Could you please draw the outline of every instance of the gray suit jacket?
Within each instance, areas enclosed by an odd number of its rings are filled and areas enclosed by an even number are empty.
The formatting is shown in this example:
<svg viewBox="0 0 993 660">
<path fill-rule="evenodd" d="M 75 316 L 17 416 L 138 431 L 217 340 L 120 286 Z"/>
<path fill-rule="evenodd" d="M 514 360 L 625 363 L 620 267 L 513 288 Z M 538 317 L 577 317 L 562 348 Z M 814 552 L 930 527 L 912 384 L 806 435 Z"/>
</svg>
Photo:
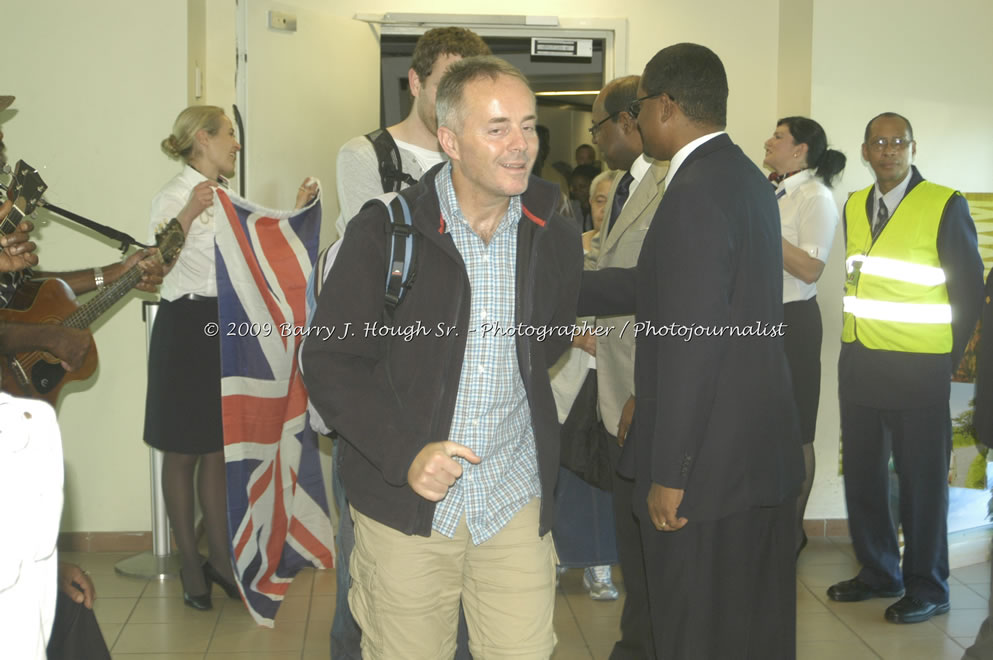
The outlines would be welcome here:
<svg viewBox="0 0 993 660">
<path fill-rule="evenodd" d="M 630 190 L 628 202 L 605 238 L 602 232 L 593 238 L 592 247 L 585 264 L 587 271 L 610 267 L 633 268 L 637 262 L 645 236 L 662 197 L 668 162 L 654 161 L 636 188 Z M 599 407 L 602 420 L 608 432 L 615 436 L 623 406 L 634 392 L 634 370 L 635 340 L 633 328 L 634 316 L 611 316 L 597 318 L 598 326 L 612 327 L 606 335 L 597 337 L 596 355 Z M 607 203 L 608 214 L 621 177 L 617 176 L 611 188 Z"/>
</svg>

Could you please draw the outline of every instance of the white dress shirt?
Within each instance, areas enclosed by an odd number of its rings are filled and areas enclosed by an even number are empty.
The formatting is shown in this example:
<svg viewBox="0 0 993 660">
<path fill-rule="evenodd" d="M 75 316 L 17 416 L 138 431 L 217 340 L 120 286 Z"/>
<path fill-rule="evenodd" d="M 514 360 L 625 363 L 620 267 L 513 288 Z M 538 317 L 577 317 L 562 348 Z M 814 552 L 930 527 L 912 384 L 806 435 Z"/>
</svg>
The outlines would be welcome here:
<svg viewBox="0 0 993 660">
<path fill-rule="evenodd" d="M 783 238 L 812 257 L 826 264 L 838 222 L 838 208 L 830 190 L 814 173 L 814 169 L 806 169 L 781 181 L 776 189 L 781 220 Z M 783 270 L 783 295 L 784 303 L 807 300 L 816 295 L 816 283 L 808 284 Z"/>
<path fill-rule="evenodd" d="M 643 153 L 632 163 L 629 171 L 632 176 L 632 180 L 629 189 L 629 193 L 621 209 L 626 208 L 633 195 L 631 194 L 637 189 L 644 177 L 651 167 L 654 160 Z M 607 209 L 608 213 L 611 209 Z"/>
<path fill-rule="evenodd" d="M 673 178 L 687 157 L 700 146 L 706 142 L 718 136 L 727 133 L 724 131 L 720 131 L 704 135 L 688 143 L 678 150 L 675 155 L 671 158 L 669 167 L 665 179 L 665 188 L 668 189 Z"/>
</svg>

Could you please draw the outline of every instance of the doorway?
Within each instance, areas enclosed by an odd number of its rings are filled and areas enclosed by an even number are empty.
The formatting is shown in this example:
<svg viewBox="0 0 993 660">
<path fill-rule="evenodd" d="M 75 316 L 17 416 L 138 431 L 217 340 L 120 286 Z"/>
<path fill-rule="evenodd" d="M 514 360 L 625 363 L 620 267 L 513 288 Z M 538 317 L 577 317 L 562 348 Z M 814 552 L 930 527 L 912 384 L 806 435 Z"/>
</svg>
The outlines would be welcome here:
<svg viewBox="0 0 993 660">
<path fill-rule="evenodd" d="M 495 55 L 510 62 L 524 73 L 537 96 L 539 124 L 548 127 L 551 137 L 551 147 L 546 160 L 549 164 L 558 162 L 573 166 L 575 148 L 591 141 L 587 128 L 592 124 L 591 107 L 597 93 L 606 82 L 605 71 L 606 39 L 602 37 L 579 37 L 588 41 L 590 55 L 586 57 L 558 57 L 532 56 L 532 36 L 482 36 Z M 381 93 L 380 118 L 382 126 L 394 125 L 407 116 L 411 105 L 407 75 L 415 45 L 424 30 L 418 33 L 391 34 L 384 29 L 380 42 L 381 64 Z"/>
</svg>

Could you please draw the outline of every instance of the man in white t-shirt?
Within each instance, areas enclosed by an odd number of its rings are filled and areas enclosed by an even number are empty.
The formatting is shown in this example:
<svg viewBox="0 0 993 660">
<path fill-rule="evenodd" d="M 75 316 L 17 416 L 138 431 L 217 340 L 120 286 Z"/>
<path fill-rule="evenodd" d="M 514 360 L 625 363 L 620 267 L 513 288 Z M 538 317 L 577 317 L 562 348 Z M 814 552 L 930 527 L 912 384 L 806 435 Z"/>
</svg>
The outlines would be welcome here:
<svg viewBox="0 0 993 660">
<path fill-rule="evenodd" d="M 337 195 L 341 212 L 336 224 L 338 235 L 343 236 L 346 223 L 356 215 L 365 202 L 385 192 L 396 191 L 413 184 L 429 169 L 445 159 L 437 140 L 437 121 L 435 113 L 435 94 L 439 81 L 452 63 L 465 57 L 490 54 L 490 49 L 477 34 L 465 28 L 445 27 L 429 30 L 417 41 L 408 73 L 409 87 L 413 100 L 410 112 L 404 120 L 384 129 L 397 147 L 402 171 L 399 186 L 387 188 L 381 176 L 377 155 L 371 140 L 365 135 L 354 137 L 342 146 L 337 157 Z"/>
<path fill-rule="evenodd" d="M 452 63 L 466 57 L 490 54 L 490 49 L 478 35 L 466 28 L 444 27 L 430 30 L 420 37 L 415 47 L 408 75 L 409 87 L 413 100 L 410 112 L 404 120 L 375 134 L 363 135 L 352 138 L 341 147 L 337 156 L 336 175 L 337 194 L 340 211 L 335 227 L 340 238 L 344 235 L 346 225 L 368 200 L 388 192 L 400 190 L 416 183 L 430 168 L 446 159 L 439 145 L 436 134 L 438 128 L 435 110 L 435 95 L 439 82 Z M 354 543 L 354 531 L 337 465 L 337 448 L 335 446 L 333 464 L 333 490 L 340 517 L 337 539 L 338 553 L 336 564 L 337 582 L 336 604 L 331 633 L 331 657 L 349 660 L 361 658 L 360 643 L 361 633 L 351 613 L 347 598 L 350 575 L 348 563 Z M 384 177 L 373 139 L 385 139 L 397 147 L 391 152 L 399 159 L 400 171 L 392 170 Z M 469 657 L 466 649 L 464 624 L 460 623 L 458 658 Z"/>
</svg>

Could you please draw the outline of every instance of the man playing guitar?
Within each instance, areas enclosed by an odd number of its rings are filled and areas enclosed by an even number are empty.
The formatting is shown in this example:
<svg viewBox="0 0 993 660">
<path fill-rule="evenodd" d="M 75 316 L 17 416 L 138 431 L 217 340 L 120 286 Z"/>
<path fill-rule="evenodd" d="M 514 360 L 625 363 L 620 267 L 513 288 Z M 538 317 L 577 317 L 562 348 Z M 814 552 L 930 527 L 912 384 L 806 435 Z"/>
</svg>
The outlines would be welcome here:
<svg viewBox="0 0 993 660">
<path fill-rule="evenodd" d="M 10 214 L 21 215 L 14 205 L 14 199 L 6 199 L 0 209 L 0 309 L 7 308 L 20 288 L 28 281 L 36 279 L 57 278 L 63 280 L 76 296 L 111 284 L 137 264 L 145 272 L 134 288 L 154 294 L 163 278 L 163 265 L 154 256 L 155 250 L 140 250 L 132 254 L 123 262 L 101 267 L 68 272 L 31 271 L 31 267 L 37 265 L 36 244 L 29 239 L 33 224 L 22 218 L 14 227 L 7 226 Z M 36 350 L 48 352 L 62 360 L 65 370 L 80 368 L 90 348 L 91 336 L 87 330 L 49 323 L 31 323 L 0 320 L 0 356 Z M 2 131 L 0 131 L 0 170 L 7 164 Z M 5 110 L 13 100 L 14 96 L 0 96 L 0 111 Z"/>
</svg>

